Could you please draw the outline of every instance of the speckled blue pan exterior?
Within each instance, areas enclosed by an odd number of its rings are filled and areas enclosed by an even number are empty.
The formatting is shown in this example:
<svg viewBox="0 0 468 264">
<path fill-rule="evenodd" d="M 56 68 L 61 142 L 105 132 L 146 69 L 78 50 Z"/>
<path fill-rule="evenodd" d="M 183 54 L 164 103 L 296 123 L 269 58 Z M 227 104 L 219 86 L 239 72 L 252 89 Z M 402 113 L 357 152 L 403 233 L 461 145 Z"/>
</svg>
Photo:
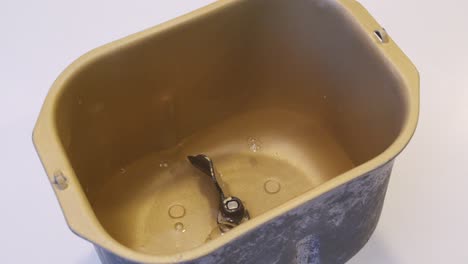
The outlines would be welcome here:
<svg viewBox="0 0 468 264">
<path fill-rule="evenodd" d="M 377 225 L 382 208 L 393 164 L 393 160 L 384 165 L 348 183 L 338 187 L 258 227 L 209 255 L 195 260 L 182 263 L 189 264 L 231 264 L 235 263 L 250 264 L 287 264 L 291 263 L 300 264 L 325 264 L 344 263 L 357 253 L 366 243 Z M 96 249 L 103 264 L 136 264 L 137 262 L 126 260 L 96 245 Z"/>
</svg>

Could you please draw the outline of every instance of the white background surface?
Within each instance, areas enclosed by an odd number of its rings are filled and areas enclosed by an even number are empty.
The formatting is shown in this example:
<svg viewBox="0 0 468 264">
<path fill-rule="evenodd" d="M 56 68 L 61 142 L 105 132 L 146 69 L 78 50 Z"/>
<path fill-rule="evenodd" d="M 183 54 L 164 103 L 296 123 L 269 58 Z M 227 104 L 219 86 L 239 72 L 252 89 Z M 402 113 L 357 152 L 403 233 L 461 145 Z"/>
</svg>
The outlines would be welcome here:
<svg viewBox="0 0 468 264">
<path fill-rule="evenodd" d="M 79 56 L 91 49 L 162 22 L 207 4 L 210 0 L 95 1 L 91 0 L 70 1 L 50 0 L 35 1 L 3 0 L 0 4 L 0 168 L 1 175 L 0 208 L 0 263 L 44 263 L 99 264 L 98 259 L 89 243 L 75 236 L 68 230 L 54 195 L 32 145 L 31 133 L 42 103 L 52 82 L 66 66 Z M 418 129 L 412 141 L 396 162 L 382 216 L 377 229 L 370 241 L 350 263 L 408 264 L 421 263 L 468 263 L 468 29 L 467 2 L 459 0 L 433 1 L 400 0 L 386 1 L 361 0 L 363 3 L 413 61 L 421 72 L 421 115 Z"/>
</svg>

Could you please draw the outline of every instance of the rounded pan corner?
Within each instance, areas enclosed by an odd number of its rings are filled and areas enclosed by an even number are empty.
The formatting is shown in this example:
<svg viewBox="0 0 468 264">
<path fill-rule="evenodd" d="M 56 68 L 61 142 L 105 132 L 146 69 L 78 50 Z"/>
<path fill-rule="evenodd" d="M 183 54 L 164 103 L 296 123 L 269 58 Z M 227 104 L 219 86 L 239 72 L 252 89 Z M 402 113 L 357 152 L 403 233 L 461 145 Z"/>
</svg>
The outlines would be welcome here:
<svg viewBox="0 0 468 264">
<path fill-rule="evenodd" d="M 387 40 L 384 44 L 376 37 L 375 32 L 382 29 L 382 27 L 367 10 L 362 4 L 355 0 L 338 0 L 346 11 L 350 19 L 354 21 L 357 27 L 364 31 L 374 44 L 373 47 L 384 59 L 385 63 L 388 65 L 392 72 L 401 83 L 400 87 L 400 91 L 406 103 L 406 117 L 399 136 L 387 150 L 372 160 L 363 165 L 369 170 L 385 163 L 397 156 L 407 145 L 415 132 L 417 126 L 419 114 L 419 100 L 420 76 L 416 67 L 389 35 Z M 366 167 L 367 163 L 371 163 L 373 167 Z"/>
</svg>

